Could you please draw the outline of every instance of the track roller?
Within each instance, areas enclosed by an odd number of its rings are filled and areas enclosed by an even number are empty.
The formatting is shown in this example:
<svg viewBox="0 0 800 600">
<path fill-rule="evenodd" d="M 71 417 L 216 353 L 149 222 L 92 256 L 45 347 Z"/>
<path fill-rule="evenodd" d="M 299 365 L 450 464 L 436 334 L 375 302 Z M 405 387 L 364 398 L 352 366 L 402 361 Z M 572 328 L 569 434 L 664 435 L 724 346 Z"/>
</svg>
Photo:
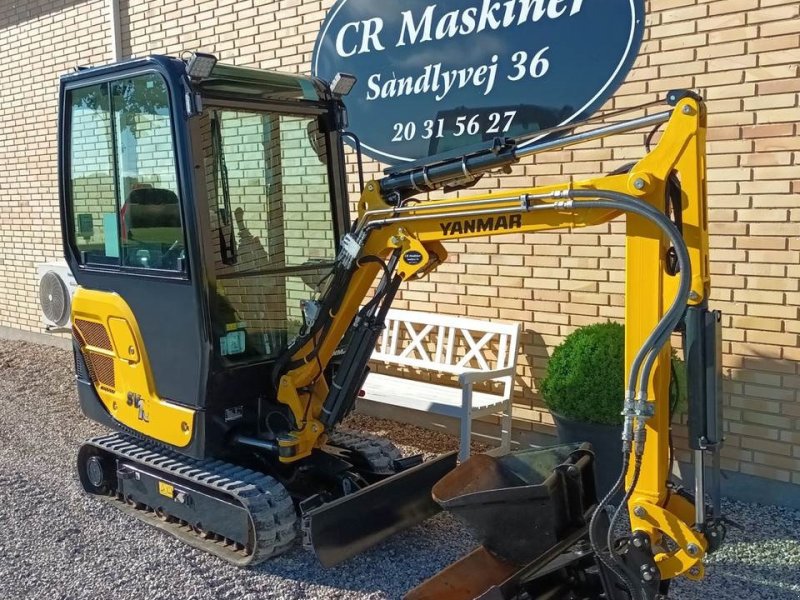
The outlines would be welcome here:
<svg viewBox="0 0 800 600">
<path fill-rule="evenodd" d="M 215 460 L 195 460 L 121 434 L 113 434 L 88 440 L 80 449 L 78 455 L 78 475 L 85 491 L 115 504 L 118 508 L 196 548 L 209 552 L 237 566 L 256 564 L 286 551 L 292 546 L 297 534 L 297 516 L 293 501 L 282 484 L 273 478 L 251 470 Z"/>
</svg>

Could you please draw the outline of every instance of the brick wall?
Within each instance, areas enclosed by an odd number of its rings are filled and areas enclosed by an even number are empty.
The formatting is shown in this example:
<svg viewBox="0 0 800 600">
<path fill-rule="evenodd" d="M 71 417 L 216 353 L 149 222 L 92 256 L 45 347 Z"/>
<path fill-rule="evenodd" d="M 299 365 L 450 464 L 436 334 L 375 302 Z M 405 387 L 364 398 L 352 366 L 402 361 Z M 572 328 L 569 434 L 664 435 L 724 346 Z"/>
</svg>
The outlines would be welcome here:
<svg viewBox="0 0 800 600">
<path fill-rule="evenodd" d="M 111 56 L 107 42 L 108 27 L 104 12 L 105 0 L 55 0 L 45 3 L 35 0 L 20 0 L 12 2 L 0 2 L 0 57 L 4 72 L 0 80 L 0 325 L 35 331 L 41 330 L 37 295 L 36 264 L 61 257 L 60 229 L 57 198 L 56 121 L 59 76 L 79 64 L 106 62 Z"/>
<path fill-rule="evenodd" d="M 728 433 L 725 468 L 800 484 L 800 351 L 797 346 L 800 333 L 800 212 L 799 121 L 800 4 L 783 0 L 650 0 L 647 36 L 635 69 L 608 108 L 620 108 L 650 101 L 677 87 L 700 88 L 710 101 L 709 182 L 714 307 L 725 311 L 725 411 Z M 622 316 L 623 300 L 621 222 L 583 231 L 495 237 L 467 244 L 449 243 L 451 259 L 428 279 L 407 286 L 395 306 L 524 323 L 523 356 L 517 383 L 516 428 L 550 431 L 550 417 L 541 411 L 536 386 L 552 346 L 579 325 Z M 37 330 L 34 264 L 59 254 L 55 178 L 55 77 L 76 62 L 95 63 L 107 60 L 102 2 L 65 2 L 45 14 L 30 14 L 37 2 L 16 2 L 16 9 L 0 8 L 0 55 L 12 63 L 0 85 L 2 124 L 0 140 L 0 324 Z M 124 55 L 204 49 L 236 64 L 306 73 L 319 26 L 332 1 L 277 0 L 269 3 L 252 0 L 120 0 Z M 601 174 L 642 154 L 643 135 L 632 134 L 525 161 L 510 177 L 485 177 L 478 190 L 496 190 Z M 381 165 L 368 161 L 367 174 L 377 176 Z"/>
</svg>

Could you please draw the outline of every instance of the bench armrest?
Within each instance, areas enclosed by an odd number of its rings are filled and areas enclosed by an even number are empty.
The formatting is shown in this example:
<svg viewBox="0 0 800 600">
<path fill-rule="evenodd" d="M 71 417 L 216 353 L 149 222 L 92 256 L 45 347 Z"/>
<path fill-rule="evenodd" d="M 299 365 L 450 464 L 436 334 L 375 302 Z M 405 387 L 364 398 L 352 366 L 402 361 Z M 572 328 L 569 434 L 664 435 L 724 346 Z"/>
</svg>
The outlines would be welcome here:
<svg viewBox="0 0 800 600">
<path fill-rule="evenodd" d="M 508 368 L 483 371 L 472 371 L 463 373 L 458 376 L 461 387 L 479 382 L 484 382 L 509 376 L 513 377 L 515 374 L 515 367 L 506 367 Z"/>
</svg>

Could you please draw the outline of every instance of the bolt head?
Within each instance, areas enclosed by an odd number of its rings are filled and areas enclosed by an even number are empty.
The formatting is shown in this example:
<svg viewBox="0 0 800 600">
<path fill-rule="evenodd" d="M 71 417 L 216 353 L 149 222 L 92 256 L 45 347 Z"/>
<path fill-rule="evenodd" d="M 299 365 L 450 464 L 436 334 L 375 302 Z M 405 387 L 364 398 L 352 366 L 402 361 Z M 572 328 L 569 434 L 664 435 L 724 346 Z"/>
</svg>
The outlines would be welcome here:
<svg viewBox="0 0 800 600">
<path fill-rule="evenodd" d="M 696 292 L 695 291 L 691 291 L 689 295 L 690 300 L 695 301 L 699 300 L 700 299 L 700 295 Z"/>
<path fill-rule="evenodd" d="M 642 545 L 642 540 L 639 538 L 634 538 L 633 541 L 633 545 L 638 548 L 640 548 Z"/>
<path fill-rule="evenodd" d="M 697 576 L 701 573 L 700 572 L 699 568 L 695 567 L 693 567 L 689 569 L 689 574 L 693 576 Z"/>
<path fill-rule="evenodd" d="M 637 178 L 634 182 L 634 187 L 638 190 L 642 190 L 646 187 L 646 183 L 644 179 L 641 178 Z"/>
<path fill-rule="evenodd" d="M 643 572 L 642 577 L 643 580 L 648 582 L 652 580 L 653 578 L 652 574 L 648 572 Z"/>
<path fill-rule="evenodd" d="M 647 512 L 644 507 L 640 506 L 636 506 L 634 509 L 634 515 L 640 518 L 645 518 L 643 517 L 647 516 Z"/>
<path fill-rule="evenodd" d="M 374 189 L 374 185 L 371 183 L 367 185 L 367 190 L 369 191 L 373 191 Z"/>
<path fill-rule="evenodd" d="M 687 105 L 683 107 L 682 111 L 684 115 L 692 115 L 694 112 L 691 106 Z"/>
<path fill-rule="evenodd" d="M 697 554 L 698 554 L 699 550 L 700 550 L 698 546 L 694 544 L 689 544 L 687 547 L 687 551 L 689 555 L 693 556 Z"/>
</svg>

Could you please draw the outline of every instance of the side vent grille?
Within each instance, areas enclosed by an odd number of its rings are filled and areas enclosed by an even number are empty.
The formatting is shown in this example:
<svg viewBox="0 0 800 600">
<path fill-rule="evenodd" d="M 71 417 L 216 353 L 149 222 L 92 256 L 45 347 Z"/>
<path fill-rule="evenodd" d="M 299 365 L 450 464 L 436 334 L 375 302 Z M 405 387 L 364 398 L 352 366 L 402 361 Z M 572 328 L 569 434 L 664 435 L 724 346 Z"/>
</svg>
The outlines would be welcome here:
<svg viewBox="0 0 800 600">
<path fill-rule="evenodd" d="M 74 325 L 80 330 L 80 334 L 83 338 L 86 344 L 101 349 L 112 351 L 113 349 L 110 339 L 106 330 L 102 324 L 81 319 L 76 319 Z"/>
<path fill-rule="evenodd" d="M 86 343 L 79 331 L 76 327 L 73 327 L 72 332 L 74 338 L 77 342 L 79 347 L 83 347 L 87 344 Z"/>
<path fill-rule="evenodd" d="M 114 359 L 111 357 L 95 353 L 89 353 L 90 361 L 93 366 L 92 370 L 96 379 L 96 382 L 113 390 L 115 386 Z"/>
<path fill-rule="evenodd" d="M 111 352 L 113 348 L 108 333 L 102 324 L 77 318 L 74 323 L 73 333 L 81 349 L 85 362 L 88 374 L 82 369 L 77 356 L 75 357 L 76 367 L 76 372 L 79 378 L 89 379 L 96 385 L 100 385 L 113 391 L 116 383 L 114 365 L 115 359 L 111 356 L 90 350 L 92 347 Z"/>
</svg>

